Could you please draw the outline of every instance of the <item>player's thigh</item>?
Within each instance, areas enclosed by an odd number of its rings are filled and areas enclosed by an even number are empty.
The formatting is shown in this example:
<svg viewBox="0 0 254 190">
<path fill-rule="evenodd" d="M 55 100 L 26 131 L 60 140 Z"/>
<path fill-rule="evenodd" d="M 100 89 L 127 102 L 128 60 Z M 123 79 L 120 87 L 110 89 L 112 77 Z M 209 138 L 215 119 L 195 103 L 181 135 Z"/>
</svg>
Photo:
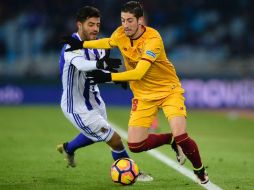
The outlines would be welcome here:
<svg viewBox="0 0 254 190">
<path fill-rule="evenodd" d="M 186 129 L 186 108 L 184 102 L 185 100 L 182 93 L 174 93 L 166 98 L 164 102 L 162 104 L 162 108 L 164 113 L 168 120 L 170 124 L 171 130 L 174 136 L 176 136 L 185 133 Z"/>
<path fill-rule="evenodd" d="M 186 133 L 186 117 L 182 116 L 175 116 L 177 117 L 173 117 L 170 121 L 170 123 L 171 131 L 174 137 L 177 136 L 181 135 L 185 133 Z"/>
<path fill-rule="evenodd" d="M 146 138 L 147 140 L 147 138 L 149 134 L 148 129 L 150 128 L 144 127 L 137 127 L 129 126 L 128 129 L 128 142 L 131 143 L 136 143 L 144 141 Z"/>
<path fill-rule="evenodd" d="M 107 120 L 106 106 L 103 100 L 101 98 L 100 104 L 98 104 L 94 105 L 94 107 L 105 120 Z"/>
<path fill-rule="evenodd" d="M 139 142 L 147 138 L 148 134 L 148 130 L 150 127 L 158 111 L 158 102 L 156 101 L 143 101 L 139 99 L 134 98 L 132 101 L 132 108 L 128 125 L 129 126 L 128 131 L 128 142 Z"/>
<path fill-rule="evenodd" d="M 161 105 L 161 106 L 166 117 L 169 121 L 173 118 L 179 116 L 181 116 L 186 117 L 187 113 L 186 112 L 185 99 L 183 95 L 183 93 L 175 93 L 170 95 L 166 98 L 165 98 Z"/>
<path fill-rule="evenodd" d="M 92 123 L 88 122 L 86 126 L 88 127 L 90 134 L 96 141 L 103 141 L 108 142 L 112 137 L 115 131 L 105 118 L 102 115 L 98 114 L 97 116 L 97 120 L 93 121 Z"/>
<path fill-rule="evenodd" d="M 105 141 L 108 142 L 112 137 L 114 133 L 114 130 L 109 123 L 105 120 L 103 116 L 101 116 L 99 112 L 93 111 L 95 112 L 79 113 L 80 114 L 72 113 L 64 113 L 67 117 L 80 132 L 95 142 Z"/>
<path fill-rule="evenodd" d="M 137 127 L 144 127 L 148 128 L 151 126 L 152 122 L 158 111 L 158 103 L 155 101 L 143 101 L 139 99 L 134 99 L 136 98 L 132 99 L 132 107 L 129 121 L 128 126 Z"/>
</svg>

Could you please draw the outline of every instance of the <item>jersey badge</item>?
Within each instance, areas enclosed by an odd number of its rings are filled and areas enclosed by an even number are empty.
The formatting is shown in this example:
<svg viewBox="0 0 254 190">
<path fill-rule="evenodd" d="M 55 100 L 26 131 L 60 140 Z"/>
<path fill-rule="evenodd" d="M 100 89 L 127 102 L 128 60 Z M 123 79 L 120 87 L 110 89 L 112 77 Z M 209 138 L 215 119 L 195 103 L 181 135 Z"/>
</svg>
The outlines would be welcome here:
<svg viewBox="0 0 254 190">
<path fill-rule="evenodd" d="M 156 58 L 155 52 L 154 54 L 152 51 L 148 50 L 147 49 L 146 54 L 154 58 Z"/>
</svg>

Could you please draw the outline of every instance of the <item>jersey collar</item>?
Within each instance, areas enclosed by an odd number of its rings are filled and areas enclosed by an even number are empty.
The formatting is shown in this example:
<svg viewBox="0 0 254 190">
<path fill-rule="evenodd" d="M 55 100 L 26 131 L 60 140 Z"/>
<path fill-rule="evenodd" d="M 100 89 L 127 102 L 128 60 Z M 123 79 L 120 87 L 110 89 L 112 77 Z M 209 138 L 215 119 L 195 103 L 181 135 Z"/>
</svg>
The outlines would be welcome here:
<svg viewBox="0 0 254 190">
<path fill-rule="evenodd" d="M 136 38 L 132 39 L 130 38 L 131 41 L 136 40 L 138 40 L 146 31 L 146 27 L 142 25 L 142 28 L 144 28 L 144 31 L 140 34 L 141 35 Z"/>
<path fill-rule="evenodd" d="M 72 37 L 81 41 L 81 39 L 78 33 L 74 33 L 73 32 Z"/>
</svg>

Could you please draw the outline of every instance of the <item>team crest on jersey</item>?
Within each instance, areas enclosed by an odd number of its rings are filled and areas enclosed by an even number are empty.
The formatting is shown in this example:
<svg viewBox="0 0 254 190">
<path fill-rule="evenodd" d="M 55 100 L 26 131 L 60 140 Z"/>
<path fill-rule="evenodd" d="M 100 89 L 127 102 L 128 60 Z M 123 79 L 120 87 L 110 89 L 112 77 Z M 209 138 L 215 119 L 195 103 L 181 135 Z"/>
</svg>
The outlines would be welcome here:
<svg viewBox="0 0 254 190">
<path fill-rule="evenodd" d="M 129 66 L 133 68 L 134 69 L 135 69 L 138 62 L 128 62 Z"/>
<path fill-rule="evenodd" d="M 156 58 L 155 52 L 154 54 L 152 51 L 148 50 L 147 49 L 146 54 L 154 58 Z"/>
<path fill-rule="evenodd" d="M 138 53 L 141 54 L 142 54 L 142 49 L 141 48 L 137 48 Z"/>
<path fill-rule="evenodd" d="M 103 133 L 107 133 L 108 131 L 108 129 L 103 127 L 99 130 Z"/>
<path fill-rule="evenodd" d="M 82 55 L 82 50 L 78 49 L 80 50 L 76 50 L 72 51 L 74 53 L 80 55 Z"/>
</svg>

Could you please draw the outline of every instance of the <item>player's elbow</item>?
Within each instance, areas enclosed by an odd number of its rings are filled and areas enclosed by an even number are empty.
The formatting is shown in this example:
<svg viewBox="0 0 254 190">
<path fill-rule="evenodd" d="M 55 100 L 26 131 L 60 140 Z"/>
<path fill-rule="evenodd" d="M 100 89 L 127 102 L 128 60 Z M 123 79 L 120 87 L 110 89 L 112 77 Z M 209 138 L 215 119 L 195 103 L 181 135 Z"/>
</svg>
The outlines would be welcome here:
<svg viewBox="0 0 254 190">
<path fill-rule="evenodd" d="M 142 77 L 140 76 L 134 76 L 132 80 L 134 81 L 138 81 L 142 79 Z"/>
</svg>

